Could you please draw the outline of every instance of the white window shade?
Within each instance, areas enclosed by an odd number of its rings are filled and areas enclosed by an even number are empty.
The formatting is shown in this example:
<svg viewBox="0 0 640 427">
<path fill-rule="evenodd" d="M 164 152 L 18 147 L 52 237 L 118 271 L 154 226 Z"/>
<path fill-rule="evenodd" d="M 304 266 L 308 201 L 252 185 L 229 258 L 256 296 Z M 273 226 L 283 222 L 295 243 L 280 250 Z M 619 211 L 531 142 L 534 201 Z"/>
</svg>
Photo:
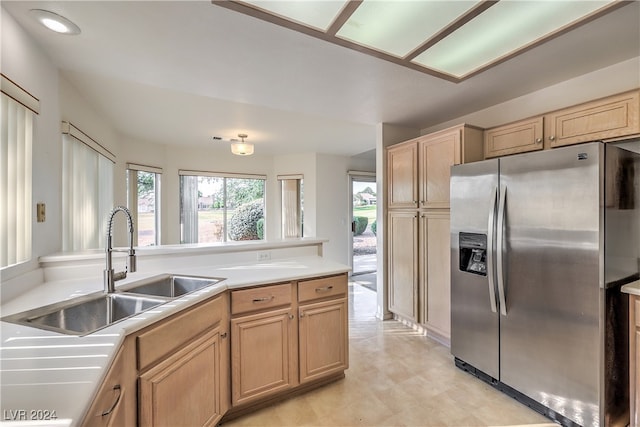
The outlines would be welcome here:
<svg viewBox="0 0 640 427">
<path fill-rule="evenodd" d="M 27 261 L 31 258 L 32 232 L 32 151 L 33 121 L 34 113 L 21 104 L 5 94 L 3 80 L 3 92 L 1 96 L 1 114 L 0 183 L 0 235 L 2 236 L 0 250 L 0 268 Z"/>
<path fill-rule="evenodd" d="M 295 238 L 303 236 L 302 211 L 302 189 L 303 175 L 280 175 L 277 177 L 280 182 L 281 190 L 281 228 L 282 238 Z"/>
<path fill-rule="evenodd" d="M 63 225 L 63 251 L 73 251 L 105 247 L 105 240 L 107 216 L 113 207 L 113 189 L 114 167 L 112 161 L 70 133 L 65 133 L 63 137 L 63 201 L 62 205 Z"/>
</svg>

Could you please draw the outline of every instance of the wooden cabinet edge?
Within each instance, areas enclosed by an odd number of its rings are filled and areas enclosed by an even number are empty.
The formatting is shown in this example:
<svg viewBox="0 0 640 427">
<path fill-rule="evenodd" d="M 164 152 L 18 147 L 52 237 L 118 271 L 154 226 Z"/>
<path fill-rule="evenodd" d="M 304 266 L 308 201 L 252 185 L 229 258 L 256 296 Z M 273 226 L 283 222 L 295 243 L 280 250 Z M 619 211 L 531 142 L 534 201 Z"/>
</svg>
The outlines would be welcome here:
<svg viewBox="0 0 640 427">
<path fill-rule="evenodd" d="M 113 417 L 123 413 L 122 419 L 126 425 L 135 425 L 137 418 L 137 400 L 135 366 L 135 343 L 127 337 L 120 346 L 100 383 L 94 396 L 84 416 L 80 425 L 84 427 L 93 426 L 107 426 L 118 425 L 111 421 Z"/>
</svg>

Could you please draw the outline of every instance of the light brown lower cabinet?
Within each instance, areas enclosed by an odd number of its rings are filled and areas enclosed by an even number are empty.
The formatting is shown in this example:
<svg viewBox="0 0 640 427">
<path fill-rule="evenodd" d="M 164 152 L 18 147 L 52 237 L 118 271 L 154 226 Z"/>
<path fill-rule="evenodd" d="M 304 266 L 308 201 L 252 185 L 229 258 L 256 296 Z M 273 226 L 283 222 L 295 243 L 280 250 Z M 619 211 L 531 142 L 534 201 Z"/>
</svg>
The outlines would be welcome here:
<svg viewBox="0 0 640 427">
<path fill-rule="evenodd" d="M 83 426 L 114 427 L 136 425 L 137 414 L 136 397 L 135 356 L 135 347 L 131 341 L 125 341 L 124 345 L 119 349 L 109 370 L 82 424 Z"/>
<path fill-rule="evenodd" d="M 298 311 L 299 315 L 299 349 L 300 383 L 304 384 L 335 373 L 339 373 L 348 368 L 348 329 L 347 280 L 346 276 L 335 276 L 327 278 L 298 282 L 298 292 L 300 304 Z"/>
<path fill-rule="evenodd" d="M 218 423 L 228 408 L 228 372 L 229 368 L 228 335 L 228 296 L 223 294 L 170 317 L 135 334 L 138 353 L 138 373 L 139 377 L 138 394 L 139 426 L 212 426 Z"/>
<path fill-rule="evenodd" d="M 450 319 L 451 315 L 450 302 L 451 287 L 450 280 L 450 214 L 449 210 L 421 212 L 419 225 L 420 233 L 420 271 L 419 275 L 420 323 L 424 324 L 431 331 L 447 342 L 450 338 Z"/>
<path fill-rule="evenodd" d="M 418 215 L 416 211 L 389 211 L 388 216 L 388 262 L 389 310 L 413 322 L 418 322 L 418 242 L 419 238 L 418 227 Z"/>
<path fill-rule="evenodd" d="M 231 353 L 232 375 L 232 405 L 238 405 L 265 397 L 285 390 L 295 385 L 295 372 L 291 357 L 295 352 L 295 341 L 293 329 L 293 315 L 290 307 L 283 309 L 231 319 L 231 334 L 232 344 Z"/>
<path fill-rule="evenodd" d="M 140 426 L 214 426 L 222 418 L 221 401 L 221 371 L 220 367 L 221 345 L 220 328 L 215 328 L 160 363 L 140 376 L 139 388 Z"/>
<path fill-rule="evenodd" d="M 293 282 L 281 283 L 225 292 L 168 317 L 127 336 L 104 380 L 82 423 L 83 426 L 214 426 L 220 422 L 251 410 L 269 400 L 306 390 L 343 377 L 348 365 L 348 279 L 346 273 Z"/>
</svg>

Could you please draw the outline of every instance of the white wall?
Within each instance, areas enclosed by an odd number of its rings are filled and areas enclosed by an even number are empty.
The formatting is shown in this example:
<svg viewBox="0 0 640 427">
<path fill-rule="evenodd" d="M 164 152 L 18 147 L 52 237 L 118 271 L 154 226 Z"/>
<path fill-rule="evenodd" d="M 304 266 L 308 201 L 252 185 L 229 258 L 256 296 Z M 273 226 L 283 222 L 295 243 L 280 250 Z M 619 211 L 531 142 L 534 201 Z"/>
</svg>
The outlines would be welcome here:
<svg viewBox="0 0 640 427">
<path fill-rule="evenodd" d="M 2 273 L 3 280 L 36 268 L 38 256 L 60 250 L 61 243 L 60 218 L 60 190 L 61 152 L 60 117 L 58 93 L 58 72 L 43 52 L 22 30 L 9 14 L 2 10 L 1 17 L 1 27 L 2 33 L 0 55 L 2 73 L 40 100 L 40 113 L 34 121 L 35 125 L 32 152 L 33 150 L 33 213 L 37 202 L 45 202 L 47 220 L 43 223 L 36 223 L 34 214 L 32 220 L 33 243 L 32 248 L 32 261 L 15 268 L 5 269 Z"/>
<path fill-rule="evenodd" d="M 640 57 L 637 57 L 560 83 L 461 117 L 420 130 L 422 135 L 463 123 L 465 123 L 484 128 L 488 128 L 553 111 L 559 109 L 634 89 L 640 88 Z"/>
</svg>

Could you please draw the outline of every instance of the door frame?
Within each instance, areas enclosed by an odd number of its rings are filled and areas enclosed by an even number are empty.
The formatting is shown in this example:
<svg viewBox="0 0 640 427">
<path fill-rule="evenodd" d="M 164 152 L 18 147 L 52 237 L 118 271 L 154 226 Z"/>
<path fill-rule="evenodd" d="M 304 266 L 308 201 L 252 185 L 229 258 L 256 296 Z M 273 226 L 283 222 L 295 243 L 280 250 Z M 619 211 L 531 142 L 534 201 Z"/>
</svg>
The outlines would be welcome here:
<svg viewBox="0 0 640 427">
<path fill-rule="evenodd" d="M 352 229 L 353 203 L 353 186 L 354 182 L 372 182 L 376 187 L 376 193 L 378 193 L 376 177 L 376 172 L 358 171 L 348 171 L 349 181 L 349 189 L 348 218 L 350 218 L 348 230 L 348 243 L 349 265 L 351 269 L 348 276 L 353 276 L 354 269 L 353 260 L 354 256 L 353 251 L 353 233 Z"/>
</svg>

